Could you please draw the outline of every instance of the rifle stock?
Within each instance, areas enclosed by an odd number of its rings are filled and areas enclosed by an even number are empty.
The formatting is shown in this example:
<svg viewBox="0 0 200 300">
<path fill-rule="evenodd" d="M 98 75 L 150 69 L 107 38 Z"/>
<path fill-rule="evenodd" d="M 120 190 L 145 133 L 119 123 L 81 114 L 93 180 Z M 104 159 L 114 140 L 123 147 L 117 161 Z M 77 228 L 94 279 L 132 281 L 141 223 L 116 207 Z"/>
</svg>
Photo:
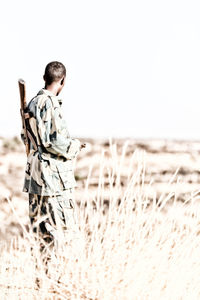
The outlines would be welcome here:
<svg viewBox="0 0 200 300">
<path fill-rule="evenodd" d="M 26 102 L 26 85 L 24 80 L 23 79 L 19 79 L 18 82 L 19 86 L 20 98 L 20 103 L 21 105 L 20 110 L 22 121 L 22 126 L 24 130 L 25 143 L 26 151 L 27 156 L 28 156 L 30 152 L 30 148 L 29 143 L 27 130 L 25 116 L 25 110 L 27 105 Z"/>
</svg>

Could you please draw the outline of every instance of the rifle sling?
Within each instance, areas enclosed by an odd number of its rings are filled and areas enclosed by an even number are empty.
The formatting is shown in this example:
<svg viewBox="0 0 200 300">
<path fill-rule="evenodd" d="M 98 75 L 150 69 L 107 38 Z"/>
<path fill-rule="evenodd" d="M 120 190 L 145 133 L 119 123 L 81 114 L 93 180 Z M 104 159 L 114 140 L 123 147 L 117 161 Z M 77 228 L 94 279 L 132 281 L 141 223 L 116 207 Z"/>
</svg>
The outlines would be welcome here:
<svg viewBox="0 0 200 300">
<path fill-rule="evenodd" d="M 33 146 L 35 151 L 39 150 L 38 149 L 37 144 L 36 144 L 34 139 L 32 135 L 29 130 L 30 129 L 27 129 L 27 133 L 28 137 L 30 140 Z"/>
<path fill-rule="evenodd" d="M 38 146 L 33 135 L 33 133 L 29 123 L 29 120 L 32 116 L 32 114 L 28 112 L 24 112 L 24 118 L 26 122 L 26 125 L 27 135 L 32 144 L 35 151 L 39 150 L 38 149 Z"/>
</svg>

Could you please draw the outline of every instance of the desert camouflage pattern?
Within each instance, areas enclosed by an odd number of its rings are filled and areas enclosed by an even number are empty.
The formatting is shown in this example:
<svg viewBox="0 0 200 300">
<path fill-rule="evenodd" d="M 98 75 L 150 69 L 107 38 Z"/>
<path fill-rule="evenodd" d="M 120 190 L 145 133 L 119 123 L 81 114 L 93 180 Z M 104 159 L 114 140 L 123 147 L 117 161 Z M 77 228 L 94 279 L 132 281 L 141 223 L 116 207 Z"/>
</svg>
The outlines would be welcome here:
<svg viewBox="0 0 200 300">
<path fill-rule="evenodd" d="M 69 238 L 69 235 L 73 234 L 73 238 L 77 236 L 78 230 L 78 226 L 77 217 L 75 211 L 75 206 L 73 198 L 74 189 L 72 188 L 63 191 L 62 195 L 52 196 L 43 196 L 35 194 L 29 194 L 29 215 L 33 232 L 42 237 L 45 242 L 54 242 L 59 240 L 59 230 L 61 230 L 66 237 Z"/>
<path fill-rule="evenodd" d="M 62 102 L 59 97 L 54 95 L 49 91 L 43 88 L 28 104 L 28 111 L 32 117 L 29 120 L 30 128 L 35 141 L 37 145 L 37 151 L 31 143 L 30 148 L 30 154 L 28 154 L 23 191 L 31 194 L 35 194 L 45 196 L 60 195 L 65 190 L 77 186 L 74 176 L 74 162 L 76 157 L 80 150 L 80 140 L 71 138 L 67 129 L 67 125 L 63 117 L 61 108 Z"/>
</svg>

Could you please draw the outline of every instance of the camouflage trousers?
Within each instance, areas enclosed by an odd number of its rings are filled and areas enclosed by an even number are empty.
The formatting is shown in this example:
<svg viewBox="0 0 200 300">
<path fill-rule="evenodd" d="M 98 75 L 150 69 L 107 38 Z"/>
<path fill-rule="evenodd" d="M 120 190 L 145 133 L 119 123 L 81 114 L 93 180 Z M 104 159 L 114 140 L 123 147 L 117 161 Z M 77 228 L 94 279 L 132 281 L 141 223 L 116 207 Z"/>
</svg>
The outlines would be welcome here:
<svg viewBox="0 0 200 300">
<path fill-rule="evenodd" d="M 38 234 L 44 241 L 48 243 L 57 240 L 59 235 L 60 229 L 65 233 L 72 234 L 72 233 L 77 233 L 78 227 L 77 217 L 74 203 L 73 198 L 74 188 L 70 188 L 64 191 L 63 191 L 61 195 L 53 196 L 43 196 L 35 194 L 29 194 L 29 215 L 33 232 Z"/>
</svg>

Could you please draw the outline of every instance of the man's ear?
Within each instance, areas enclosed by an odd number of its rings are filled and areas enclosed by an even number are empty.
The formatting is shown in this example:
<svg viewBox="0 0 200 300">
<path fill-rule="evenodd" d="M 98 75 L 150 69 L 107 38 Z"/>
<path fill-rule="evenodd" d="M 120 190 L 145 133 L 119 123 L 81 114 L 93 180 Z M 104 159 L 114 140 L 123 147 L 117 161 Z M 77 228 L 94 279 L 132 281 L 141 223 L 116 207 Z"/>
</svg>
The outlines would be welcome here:
<svg viewBox="0 0 200 300">
<path fill-rule="evenodd" d="M 64 85 L 65 78 L 64 76 L 60 82 L 61 87 L 63 85 Z"/>
</svg>

